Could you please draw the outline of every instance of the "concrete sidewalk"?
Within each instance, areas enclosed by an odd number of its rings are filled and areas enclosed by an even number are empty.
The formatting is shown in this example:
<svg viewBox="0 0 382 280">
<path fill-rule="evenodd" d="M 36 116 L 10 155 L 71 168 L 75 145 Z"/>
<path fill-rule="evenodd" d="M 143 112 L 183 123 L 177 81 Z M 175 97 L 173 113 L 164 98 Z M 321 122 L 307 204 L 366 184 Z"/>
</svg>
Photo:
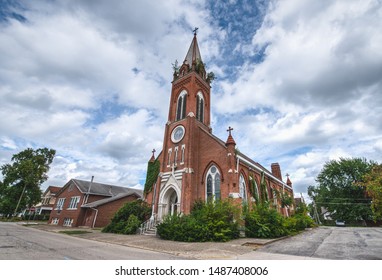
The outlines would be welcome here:
<svg viewBox="0 0 382 280">
<path fill-rule="evenodd" d="M 280 240 L 281 239 L 266 239 L 242 238 L 226 242 L 205 242 L 201 243 L 195 242 L 179 242 L 160 239 L 159 237 L 142 235 L 126 235 L 107 233 L 103 233 L 99 230 L 84 228 L 71 228 L 42 224 L 30 225 L 27 226 L 38 229 L 58 233 L 61 231 L 72 231 L 81 230 L 88 231 L 88 233 L 71 235 L 76 237 L 125 246 L 154 251 L 167 253 L 191 259 L 238 259 L 242 260 L 259 259 L 269 260 L 272 259 L 302 259 L 301 257 L 289 255 L 270 254 L 256 251 L 259 248 L 267 244 Z M 304 257 L 303 259 L 309 259 Z"/>
</svg>

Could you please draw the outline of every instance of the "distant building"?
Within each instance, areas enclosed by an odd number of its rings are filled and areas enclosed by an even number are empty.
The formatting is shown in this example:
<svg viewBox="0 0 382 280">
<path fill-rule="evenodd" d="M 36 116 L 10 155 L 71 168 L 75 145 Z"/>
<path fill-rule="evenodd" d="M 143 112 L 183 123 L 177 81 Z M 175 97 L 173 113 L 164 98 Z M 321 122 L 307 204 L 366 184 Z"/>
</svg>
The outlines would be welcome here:
<svg viewBox="0 0 382 280">
<path fill-rule="evenodd" d="M 142 198 L 142 190 L 111 185 L 75 179 L 71 179 L 56 195 L 56 201 L 50 216 L 49 223 L 55 225 L 74 227 L 82 226 L 91 227 L 103 227 L 109 224 L 114 215 L 125 203 Z"/>
<path fill-rule="evenodd" d="M 42 199 L 40 203 L 35 206 L 36 215 L 47 215 L 49 216 L 52 210 L 56 200 L 56 196 L 57 194 L 61 189 L 61 187 L 53 186 L 49 186 L 45 191 L 42 196 Z"/>
</svg>

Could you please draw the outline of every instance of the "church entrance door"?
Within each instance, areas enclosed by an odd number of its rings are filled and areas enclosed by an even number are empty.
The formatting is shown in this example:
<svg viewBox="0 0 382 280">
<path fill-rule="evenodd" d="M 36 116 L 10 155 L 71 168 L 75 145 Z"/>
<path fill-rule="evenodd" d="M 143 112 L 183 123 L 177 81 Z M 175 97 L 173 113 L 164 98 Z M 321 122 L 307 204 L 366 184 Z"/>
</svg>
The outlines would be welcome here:
<svg viewBox="0 0 382 280">
<path fill-rule="evenodd" d="M 159 212 L 159 218 L 162 219 L 166 216 L 169 215 L 175 215 L 179 214 L 180 207 L 179 198 L 177 193 L 173 186 L 170 186 L 163 194 L 162 199 L 161 197 L 159 205 L 161 209 Z"/>
</svg>

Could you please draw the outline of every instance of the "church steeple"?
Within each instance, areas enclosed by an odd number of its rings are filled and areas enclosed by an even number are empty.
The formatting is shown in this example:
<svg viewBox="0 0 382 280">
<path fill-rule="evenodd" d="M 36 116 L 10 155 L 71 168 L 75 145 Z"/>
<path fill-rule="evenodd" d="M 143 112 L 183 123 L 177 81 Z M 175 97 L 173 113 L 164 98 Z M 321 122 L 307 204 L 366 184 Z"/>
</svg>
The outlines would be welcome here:
<svg viewBox="0 0 382 280">
<path fill-rule="evenodd" d="M 195 28 L 194 32 L 194 36 L 188 51 L 186 55 L 185 59 L 183 63 L 186 64 L 188 64 L 191 69 L 194 64 L 195 66 L 198 61 L 202 62 L 202 61 L 196 35 L 197 28 Z"/>
<path fill-rule="evenodd" d="M 174 70 L 174 75 L 169 112 L 169 117 L 168 119 L 170 123 L 180 121 L 186 118 L 187 116 L 194 117 L 201 123 L 209 128 L 210 122 L 210 88 L 211 76 L 206 74 L 205 66 L 202 60 L 197 39 L 197 28 L 195 28 L 193 38 L 182 65 L 178 68 L 177 63 L 173 64 Z"/>
</svg>

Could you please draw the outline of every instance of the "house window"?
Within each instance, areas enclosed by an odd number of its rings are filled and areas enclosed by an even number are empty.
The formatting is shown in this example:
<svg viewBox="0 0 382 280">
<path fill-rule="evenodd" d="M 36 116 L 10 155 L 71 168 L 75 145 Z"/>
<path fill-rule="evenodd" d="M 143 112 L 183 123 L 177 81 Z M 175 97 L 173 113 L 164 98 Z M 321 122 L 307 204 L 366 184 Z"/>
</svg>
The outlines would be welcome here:
<svg viewBox="0 0 382 280">
<path fill-rule="evenodd" d="M 59 214 L 63 208 L 64 202 L 65 202 L 65 198 L 59 198 L 57 204 L 56 209 Z"/>
<path fill-rule="evenodd" d="M 204 121 L 204 100 L 203 96 L 201 92 L 200 91 L 197 95 L 197 100 L 196 117 L 198 121 L 202 122 Z"/>
<path fill-rule="evenodd" d="M 58 224 L 59 220 L 58 218 L 53 218 L 51 222 L 51 224 L 56 225 Z"/>
<path fill-rule="evenodd" d="M 63 226 L 71 227 L 73 222 L 73 219 L 69 218 L 65 218 L 63 224 Z"/>
<path fill-rule="evenodd" d="M 80 200 L 80 196 L 74 196 L 76 197 L 71 197 L 70 203 L 69 204 L 68 209 L 77 209 L 77 206 Z"/>
<path fill-rule="evenodd" d="M 187 94 L 187 93 L 185 90 L 180 93 L 177 104 L 177 108 L 176 121 L 180 120 L 185 118 L 186 114 L 186 104 L 187 98 L 186 100 Z"/>
<path fill-rule="evenodd" d="M 241 173 L 239 181 L 239 190 L 240 196 L 242 199 L 243 204 L 245 204 L 247 202 L 246 185 L 245 180 L 243 175 Z"/>
<path fill-rule="evenodd" d="M 206 198 L 207 200 L 214 199 L 212 200 L 220 199 L 221 197 L 221 191 L 220 184 L 221 180 L 219 171 L 215 165 L 212 165 L 207 173 L 206 180 Z"/>
</svg>

